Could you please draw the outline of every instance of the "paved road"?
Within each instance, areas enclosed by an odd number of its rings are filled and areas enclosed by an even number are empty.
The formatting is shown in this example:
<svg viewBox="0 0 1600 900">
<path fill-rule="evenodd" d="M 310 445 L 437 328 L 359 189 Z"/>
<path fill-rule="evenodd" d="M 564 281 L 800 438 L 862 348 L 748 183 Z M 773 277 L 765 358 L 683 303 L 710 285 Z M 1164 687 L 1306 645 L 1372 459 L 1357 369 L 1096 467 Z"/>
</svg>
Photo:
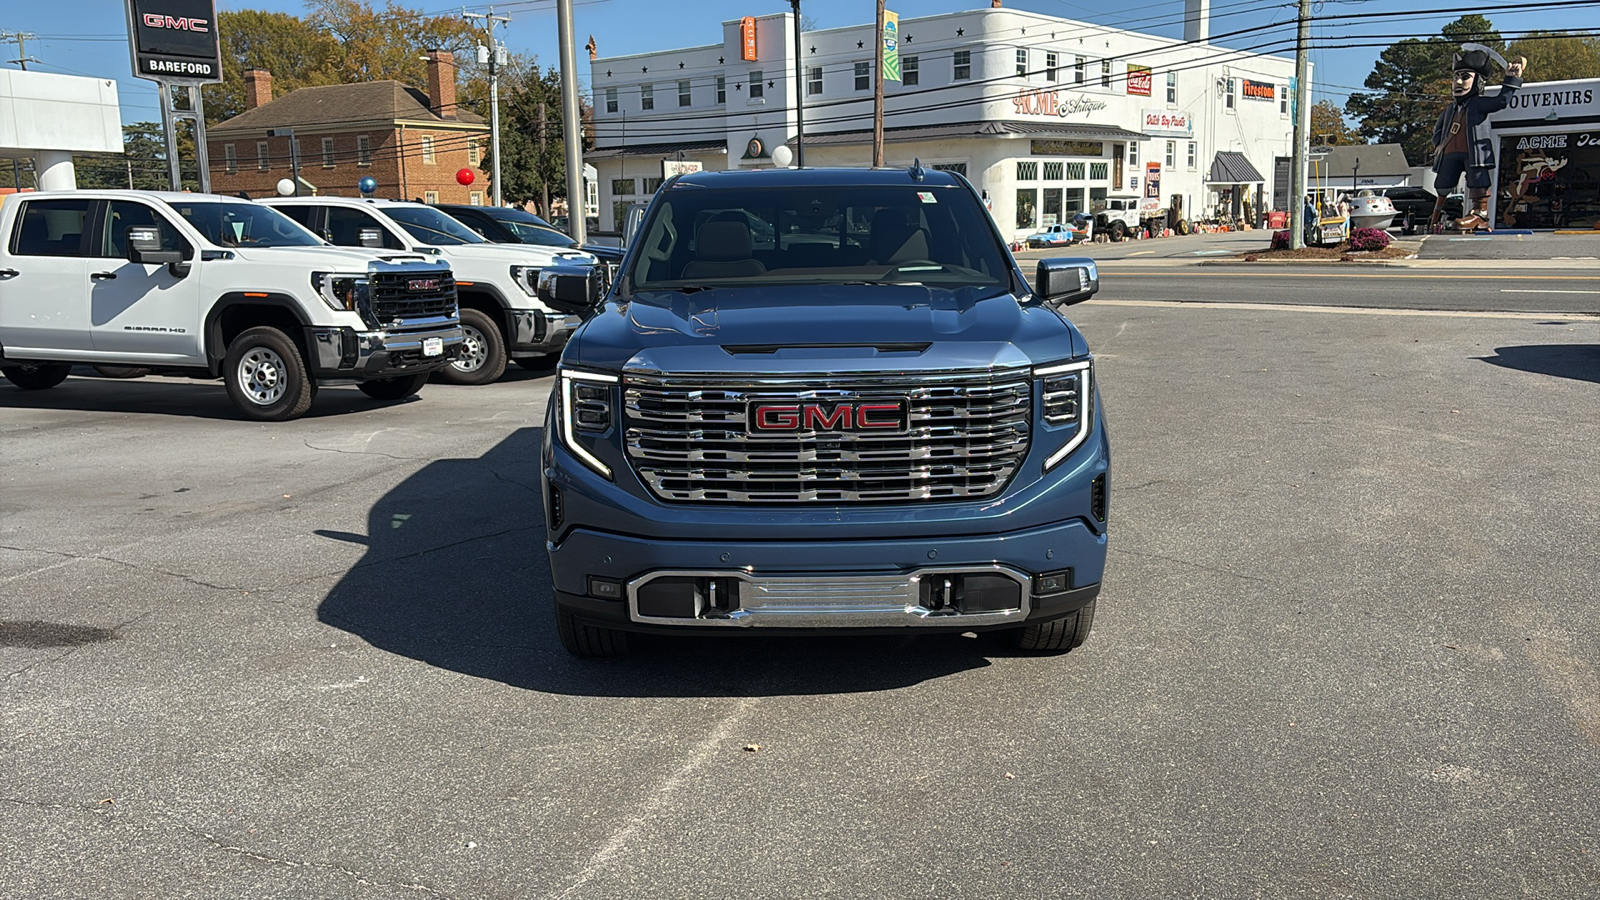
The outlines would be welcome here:
<svg viewBox="0 0 1600 900">
<path fill-rule="evenodd" d="M 1567 318 L 1423 316 L 1108 300 L 1073 308 L 1094 347 L 1115 443 L 1110 574 L 1091 641 L 1066 657 L 1019 656 L 983 639 L 659 640 L 633 660 L 581 663 L 562 654 L 551 631 L 534 472 L 548 378 L 518 372 L 488 389 L 430 386 L 420 401 L 384 407 L 347 388 L 325 388 L 311 418 L 272 426 L 235 421 L 220 386 L 78 378 L 41 395 L 0 387 L 0 897 L 608 898 L 613 897 L 1579 897 L 1599 894 L 1600 619 L 1600 322 Z"/>
</svg>

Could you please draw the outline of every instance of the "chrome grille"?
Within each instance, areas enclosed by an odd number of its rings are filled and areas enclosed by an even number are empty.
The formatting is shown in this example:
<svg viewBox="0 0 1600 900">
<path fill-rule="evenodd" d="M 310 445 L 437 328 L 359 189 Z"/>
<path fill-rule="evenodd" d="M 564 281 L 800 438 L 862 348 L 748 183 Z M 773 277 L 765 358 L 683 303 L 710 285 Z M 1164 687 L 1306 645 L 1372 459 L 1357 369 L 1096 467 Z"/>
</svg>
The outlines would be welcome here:
<svg viewBox="0 0 1600 900">
<path fill-rule="evenodd" d="M 1000 491 L 1028 451 L 1031 419 L 1031 384 L 1027 368 L 907 375 L 817 373 L 776 378 L 728 376 L 661 377 L 629 375 L 624 378 L 624 437 L 630 464 L 657 497 L 667 501 L 757 503 L 862 503 L 983 498 Z M 751 434 L 746 421 L 752 404 L 775 403 L 899 402 L 908 403 L 908 429 L 891 433 L 809 430 L 779 434 Z"/>
<path fill-rule="evenodd" d="M 407 273 L 384 272 L 372 273 L 369 277 L 370 302 L 373 315 L 379 322 L 387 323 L 397 319 L 414 319 L 441 316 L 455 316 L 457 309 L 456 287 L 452 274 L 444 270 Z M 413 281 L 435 281 L 439 284 L 430 290 L 412 291 L 407 286 Z"/>
</svg>

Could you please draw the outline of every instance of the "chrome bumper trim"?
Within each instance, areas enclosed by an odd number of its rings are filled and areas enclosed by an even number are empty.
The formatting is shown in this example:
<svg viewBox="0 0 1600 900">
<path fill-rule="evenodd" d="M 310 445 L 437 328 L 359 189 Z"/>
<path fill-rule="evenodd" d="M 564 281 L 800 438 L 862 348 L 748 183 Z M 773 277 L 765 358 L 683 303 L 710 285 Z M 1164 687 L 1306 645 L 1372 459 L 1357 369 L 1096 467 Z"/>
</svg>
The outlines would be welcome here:
<svg viewBox="0 0 1600 900">
<path fill-rule="evenodd" d="M 538 309 L 510 309 L 508 313 L 511 325 L 511 349 L 513 356 L 528 353 L 549 353 L 561 350 L 582 321 L 579 316 Z"/>
<path fill-rule="evenodd" d="M 311 358 L 307 361 L 317 373 L 339 375 L 382 375 L 389 371 L 413 371 L 423 364 L 446 364 L 465 339 L 458 325 L 450 327 L 400 333 L 378 332 L 359 332 L 347 327 L 331 326 L 308 326 L 305 330 L 307 345 Z M 416 360 L 402 359 L 404 355 L 419 354 L 425 339 L 440 338 L 444 352 L 438 357 L 420 357 Z M 346 357 L 346 336 L 354 340 L 354 357 Z"/>
</svg>

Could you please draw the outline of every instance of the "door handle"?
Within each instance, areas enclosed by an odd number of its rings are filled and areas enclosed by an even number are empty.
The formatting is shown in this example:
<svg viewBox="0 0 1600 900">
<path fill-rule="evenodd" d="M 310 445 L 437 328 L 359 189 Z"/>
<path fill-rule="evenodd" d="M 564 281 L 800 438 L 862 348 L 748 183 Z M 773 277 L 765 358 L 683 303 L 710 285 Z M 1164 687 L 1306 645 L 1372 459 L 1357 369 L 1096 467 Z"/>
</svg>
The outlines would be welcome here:
<svg viewBox="0 0 1600 900">
<path fill-rule="evenodd" d="M 20 272 L 15 269 L 8 268 L 4 269 L 0 269 L 0 277 L 4 277 L 7 278 L 19 276 Z"/>
<path fill-rule="evenodd" d="M 112 272 L 98 272 L 93 274 L 89 277 L 94 280 L 113 280 L 117 278 L 116 274 Z"/>
</svg>

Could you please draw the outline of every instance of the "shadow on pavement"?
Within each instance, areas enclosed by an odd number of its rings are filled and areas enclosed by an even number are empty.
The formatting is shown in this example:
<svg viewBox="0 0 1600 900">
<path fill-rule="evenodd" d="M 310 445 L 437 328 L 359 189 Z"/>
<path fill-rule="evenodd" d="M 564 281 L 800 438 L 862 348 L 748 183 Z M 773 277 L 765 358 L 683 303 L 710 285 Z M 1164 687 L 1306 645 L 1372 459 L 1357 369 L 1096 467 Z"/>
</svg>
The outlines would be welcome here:
<svg viewBox="0 0 1600 900">
<path fill-rule="evenodd" d="M 1480 357 L 1481 360 L 1497 366 L 1550 376 L 1600 383 L 1600 345 L 1569 344 L 1513 346 L 1497 348 L 1493 357 Z"/>
<path fill-rule="evenodd" d="M 23 391 L 0 379 L 0 409 L 51 410 L 159 415 L 235 421 L 244 424 L 255 424 L 237 412 L 222 381 L 153 376 L 130 379 L 114 379 L 99 377 L 86 367 L 80 367 L 62 384 L 46 390 Z M 337 416 L 418 401 L 416 397 L 400 401 L 376 401 L 363 394 L 350 382 L 321 387 L 305 418 Z"/>
<path fill-rule="evenodd" d="M 334 531 L 316 532 L 326 539 L 366 545 L 366 555 L 329 593 L 319 606 L 318 620 L 358 636 L 377 648 L 445 669 L 522 688 L 560 694 L 627 697 L 754 696 L 866 692 L 902 687 L 989 665 L 989 657 L 1012 652 L 993 640 L 948 635 L 797 638 L 745 637 L 649 637 L 632 657 L 614 660 L 579 660 L 566 655 L 555 635 L 537 472 L 542 428 L 518 431 L 479 458 L 436 460 L 379 499 L 369 512 L 366 536 Z"/>
</svg>

